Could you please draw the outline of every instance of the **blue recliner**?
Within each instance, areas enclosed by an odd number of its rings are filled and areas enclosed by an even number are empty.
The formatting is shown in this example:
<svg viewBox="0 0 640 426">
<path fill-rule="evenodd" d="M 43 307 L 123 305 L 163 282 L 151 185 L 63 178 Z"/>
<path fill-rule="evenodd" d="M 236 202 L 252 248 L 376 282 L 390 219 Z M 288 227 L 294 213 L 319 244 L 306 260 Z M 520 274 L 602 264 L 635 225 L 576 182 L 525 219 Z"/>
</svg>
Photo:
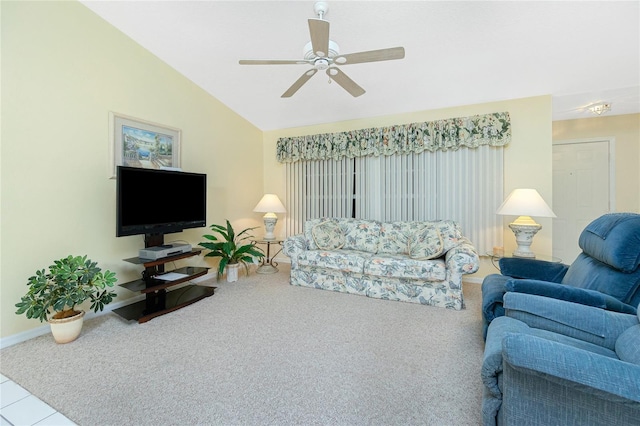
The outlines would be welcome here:
<svg viewBox="0 0 640 426">
<path fill-rule="evenodd" d="M 533 259 L 517 258 L 502 258 L 499 262 L 501 273 L 489 275 L 482 281 L 482 310 L 485 336 L 488 327 L 492 320 L 504 315 L 503 297 L 506 292 L 515 292 L 540 295 L 623 313 L 636 314 L 640 298 L 640 214 L 630 213 L 610 213 L 597 218 L 584 229 L 579 238 L 579 246 L 583 251 L 570 266 Z"/>
<path fill-rule="evenodd" d="M 481 375 L 484 387 L 482 407 L 484 426 L 505 425 L 640 425 L 640 319 L 637 315 L 623 314 L 585 305 L 529 294 L 510 292 L 504 295 L 505 316 L 493 320 L 488 329 Z"/>
</svg>

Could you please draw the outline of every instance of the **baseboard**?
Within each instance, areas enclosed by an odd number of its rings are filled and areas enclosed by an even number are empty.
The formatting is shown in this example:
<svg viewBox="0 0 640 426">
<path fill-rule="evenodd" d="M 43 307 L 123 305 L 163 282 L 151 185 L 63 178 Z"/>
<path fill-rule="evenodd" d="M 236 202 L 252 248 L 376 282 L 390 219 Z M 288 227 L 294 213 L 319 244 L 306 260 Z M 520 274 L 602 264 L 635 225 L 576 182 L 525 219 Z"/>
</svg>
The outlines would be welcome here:
<svg viewBox="0 0 640 426">
<path fill-rule="evenodd" d="M 43 323 L 41 326 L 19 333 L 2 338 L 0 338 L 0 350 L 46 334 L 50 333 L 50 327 L 47 323 Z M 88 311 L 85 315 L 85 319 L 89 319 L 104 315 L 118 308 L 143 300 L 145 296 L 141 294 L 122 301 L 111 303 L 105 307 L 105 309 L 96 313 L 92 311 Z"/>
<path fill-rule="evenodd" d="M 50 328 L 48 324 L 41 325 L 43 326 L 32 329 L 16 334 L 5 337 L 0 339 L 0 349 L 3 349 L 45 334 L 50 333 Z"/>
</svg>

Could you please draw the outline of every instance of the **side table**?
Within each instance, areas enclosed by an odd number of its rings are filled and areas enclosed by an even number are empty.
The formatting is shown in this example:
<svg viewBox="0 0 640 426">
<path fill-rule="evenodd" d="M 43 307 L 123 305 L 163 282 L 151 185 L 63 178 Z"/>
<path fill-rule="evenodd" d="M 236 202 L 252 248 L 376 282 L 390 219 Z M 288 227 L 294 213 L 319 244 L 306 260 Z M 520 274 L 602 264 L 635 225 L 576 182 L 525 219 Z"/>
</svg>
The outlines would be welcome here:
<svg viewBox="0 0 640 426">
<path fill-rule="evenodd" d="M 557 263 L 561 263 L 562 259 L 557 257 L 541 255 L 537 255 L 533 258 L 527 258 L 514 256 L 506 253 L 501 255 L 495 255 L 492 251 L 488 251 L 484 254 L 490 258 L 493 265 L 496 269 L 500 270 L 496 262 L 503 258 L 517 258 L 524 259 L 541 260 L 549 262 Z"/>
<path fill-rule="evenodd" d="M 255 244 L 266 245 L 266 254 L 261 260 L 261 265 L 257 268 L 256 273 L 261 274 L 272 274 L 278 272 L 277 263 L 272 260 L 282 251 L 282 247 L 284 240 L 280 240 L 276 239 L 272 240 L 261 239 L 251 240 Z M 271 245 L 276 245 L 280 246 L 278 250 L 271 256 Z"/>
</svg>

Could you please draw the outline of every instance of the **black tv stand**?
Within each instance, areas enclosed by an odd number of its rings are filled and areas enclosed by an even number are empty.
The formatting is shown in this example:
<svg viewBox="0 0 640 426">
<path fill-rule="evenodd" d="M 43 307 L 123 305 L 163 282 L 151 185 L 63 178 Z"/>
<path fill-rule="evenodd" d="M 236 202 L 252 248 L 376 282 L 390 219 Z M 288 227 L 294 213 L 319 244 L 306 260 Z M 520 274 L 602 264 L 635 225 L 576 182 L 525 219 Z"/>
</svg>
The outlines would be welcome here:
<svg viewBox="0 0 640 426">
<path fill-rule="evenodd" d="M 128 320 L 136 320 L 140 323 L 146 322 L 156 317 L 182 308 L 214 294 L 215 287 L 210 287 L 194 285 L 186 286 L 173 291 L 168 291 L 169 288 L 189 281 L 195 278 L 207 274 L 209 267 L 193 267 L 189 266 L 176 269 L 169 272 L 180 274 L 178 278 L 166 280 L 160 278 L 165 272 L 163 267 L 166 263 L 198 255 L 203 250 L 196 248 L 188 252 L 153 260 L 135 257 L 123 260 L 127 262 L 144 266 L 141 279 L 121 284 L 120 286 L 135 292 L 139 291 L 146 296 L 144 300 L 113 310 L 113 312 Z M 156 245 L 164 244 L 162 240 Z M 144 241 L 147 245 L 147 237 Z"/>
</svg>

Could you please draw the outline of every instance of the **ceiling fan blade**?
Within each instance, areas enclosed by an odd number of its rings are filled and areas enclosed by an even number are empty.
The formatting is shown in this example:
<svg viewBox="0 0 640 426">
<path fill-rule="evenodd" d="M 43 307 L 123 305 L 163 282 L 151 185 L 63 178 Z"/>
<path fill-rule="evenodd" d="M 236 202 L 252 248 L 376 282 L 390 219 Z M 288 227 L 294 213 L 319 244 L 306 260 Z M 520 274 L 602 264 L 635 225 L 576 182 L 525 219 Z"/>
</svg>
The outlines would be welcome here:
<svg viewBox="0 0 640 426">
<path fill-rule="evenodd" d="M 286 92 L 281 95 L 282 98 L 286 98 L 290 97 L 298 91 L 317 71 L 317 69 L 313 68 L 303 74 Z"/>
<path fill-rule="evenodd" d="M 312 61 L 302 60 L 239 60 L 239 65 L 275 65 L 298 64 L 303 64 L 312 65 Z"/>
<path fill-rule="evenodd" d="M 360 63 L 402 59 L 405 55 L 404 47 L 395 47 L 391 48 L 353 53 L 351 54 L 339 55 L 334 58 L 334 62 L 339 65 L 355 64 Z"/>
<path fill-rule="evenodd" d="M 329 31 L 330 25 L 328 21 L 317 19 L 309 19 L 308 21 L 311 40 L 313 50 L 316 56 L 321 57 L 327 57 L 329 50 Z"/>
<path fill-rule="evenodd" d="M 365 90 L 356 83 L 344 73 L 339 69 L 335 67 L 329 67 L 326 72 L 329 77 L 337 83 L 353 96 L 356 97 L 360 96 L 365 93 Z"/>
</svg>

